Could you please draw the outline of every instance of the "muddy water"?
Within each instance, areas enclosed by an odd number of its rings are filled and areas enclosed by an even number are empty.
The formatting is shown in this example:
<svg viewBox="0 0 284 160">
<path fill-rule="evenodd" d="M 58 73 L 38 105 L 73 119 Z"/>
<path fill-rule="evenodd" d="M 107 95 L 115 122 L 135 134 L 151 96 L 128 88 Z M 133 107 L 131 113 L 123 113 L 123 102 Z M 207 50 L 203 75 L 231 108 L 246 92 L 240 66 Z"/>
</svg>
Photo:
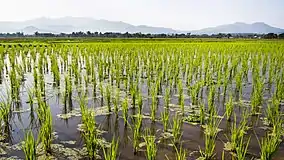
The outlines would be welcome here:
<svg viewBox="0 0 284 160">
<path fill-rule="evenodd" d="M 65 106 L 63 102 L 63 97 L 60 93 L 58 88 L 54 88 L 52 84 L 52 76 L 49 74 L 45 76 L 47 97 L 47 103 L 50 105 L 53 117 L 53 127 L 56 134 L 56 139 L 52 142 L 55 144 L 63 144 L 64 147 L 71 148 L 82 148 L 84 143 L 80 133 L 77 129 L 81 121 L 81 116 L 73 117 L 65 120 L 58 117 L 57 115 L 67 113 L 79 109 L 77 98 L 78 94 L 76 87 L 74 87 L 72 106 Z M 101 136 L 109 142 L 110 142 L 113 136 L 118 136 L 120 141 L 119 149 L 120 159 L 125 160 L 140 160 L 145 159 L 145 153 L 143 149 L 134 156 L 132 145 L 132 131 L 130 127 L 125 125 L 120 113 L 117 115 L 113 113 L 109 115 L 100 115 L 95 117 L 98 127 L 102 130 L 106 132 Z M 36 113 L 30 111 L 30 104 L 26 103 L 28 100 L 27 88 L 33 86 L 33 81 L 32 74 L 26 74 L 26 79 L 21 90 L 21 106 L 15 110 L 20 112 L 14 112 L 11 124 L 10 136 L 5 141 L 12 146 L 18 144 L 23 141 L 26 130 L 31 128 L 36 138 L 40 127 L 37 121 Z M 204 147 L 204 136 L 202 126 L 183 123 L 182 130 L 183 135 L 181 139 L 183 148 L 187 150 L 190 159 L 195 159 L 199 156 L 198 151 Z M 263 125 L 261 120 L 262 115 L 249 118 L 249 123 L 252 128 L 248 132 L 246 137 L 251 136 L 251 141 L 249 147 L 249 157 L 258 157 L 260 150 L 256 135 L 260 137 L 264 136 L 265 130 L 261 128 Z M 219 133 L 216 142 L 216 158 L 220 160 L 224 146 L 224 143 L 228 141 L 226 136 L 230 137 L 230 126 L 232 125 L 223 118 L 219 128 L 222 129 Z M 166 156 L 170 159 L 175 159 L 175 152 L 173 148 L 168 145 L 168 141 L 158 144 L 157 160 L 164 160 Z M 148 117 L 143 120 L 143 128 L 150 128 L 155 133 L 157 140 L 161 137 L 163 126 L 160 121 L 152 122 Z M 150 115 L 151 98 L 149 98 L 147 85 L 142 83 L 141 87 L 143 98 L 143 115 Z M 97 97 L 93 97 L 92 89 L 88 91 L 89 98 L 88 107 L 98 108 L 107 105 L 101 99 L 100 93 L 97 91 Z M 216 94 L 215 104 L 220 115 L 224 115 L 224 102 L 229 97 L 221 94 L 219 96 Z M 251 83 L 244 84 L 242 97 L 235 97 L 235 99 L 241 99 L 249 103 L 252 87 Z M 9 149 L 4 157 L 16 156 L 24 160 L 24 153 L 20 150 Z M 274 86 L 270 87 L 266 85 L 266 88 L 264 94 L 264 104 L 263 113 L 265 108 L 267 100 L 274 91 Z M 9 83 L 8 78 L 4 76 L 0 89 L 3 95 L 4 95 Z M 273 159 L 284 159 L 284 145 L 282 144 Z M 244 106 L 235 105 L 235 111 L 238 123 L 241 118 L 241 114 Z M 159 118 L 164 106 L 163 97 L 159 97 L 158 102 L 159 108 L 157 112 L 157 117 Z M 208 90 L 207 88 L 203 88 L 201 93 L 206 104 Z M 171 97 L 171 104 L 178 104 L 178 98 L 174 92 Z M 185 106 L 190 106 L 191 102 L 189 97 L 185 94 Z M 138 112 L 134 109 L 129 109 L 129 117 Z M 226 152 L 226 159 L 230 159 L 230 154 Z M 67 141 L 76 141 L 71 144 L 63 143 Z M 58 154 L 58 159 L 67 159 Z M 133 124 L 131 118 L 129 118 L 129 124 Z M 171 118 L 174 115 L 174 111 L 171 111 Z M 183 93 L 188 93 L 185 87 Z M 93 88 L 90 84 L 88 88 Z M 221 87 L 220 93 L 223 92 Z"/>
</svg>

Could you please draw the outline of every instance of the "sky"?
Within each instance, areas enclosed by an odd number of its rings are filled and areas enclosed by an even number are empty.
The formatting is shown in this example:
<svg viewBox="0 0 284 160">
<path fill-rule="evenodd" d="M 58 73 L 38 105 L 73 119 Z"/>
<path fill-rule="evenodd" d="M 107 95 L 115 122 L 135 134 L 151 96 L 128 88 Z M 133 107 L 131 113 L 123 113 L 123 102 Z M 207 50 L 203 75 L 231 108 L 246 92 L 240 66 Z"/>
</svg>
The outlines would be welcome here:
<svg viewBox="0 0 284 160">
<path fill-rule="evenodd" d="M 284 0 L 1 0 L 0 15 L 0 21 L 23 21 L 42 17 L 53 18 L 57 18 L 69 16 L 76 17 L 90 17 L 96 19 L 104 19 L 114 21 L 121 21 L 135 25 L 147 25 L 161 27 L 166 27 L 183 30 L 199 29 L 209 27 L 213 27 L 218 25 L 227 24 L 238 22 L 252 23 L 255 22 L 263 22 L 276 27 L 284 28 Z"/>
</svg>

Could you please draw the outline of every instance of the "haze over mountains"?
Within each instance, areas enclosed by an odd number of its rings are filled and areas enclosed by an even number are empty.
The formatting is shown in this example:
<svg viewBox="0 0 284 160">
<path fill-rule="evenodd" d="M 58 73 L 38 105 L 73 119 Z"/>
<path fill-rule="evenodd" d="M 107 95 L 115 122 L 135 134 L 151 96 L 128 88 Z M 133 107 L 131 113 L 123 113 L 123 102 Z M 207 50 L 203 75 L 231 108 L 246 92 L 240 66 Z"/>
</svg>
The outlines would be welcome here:
<svg viewBox="0 0 284 160">
<path fill-rule="evenodd" d="M 24 32 L 24 34 L 34 34 L 35 32 L 54 33 L 67 33 L 83 31 L 84 32 L 90 31 L 93 32 L 119 32 L 123 33 L 127 32 L 134 33 L 138 32 L 145 33 L 158 34 L 163 33 L 167 34 L 174 33 L 181 33 L 204 34 L 231 33 L 278 33 L 284 33 L 284 29 L 273 27 L 266 24 L 262 22 L 258 22 L 249 24 L 238 22 L 231 24 L 222 25 L 214 27 L 206 28 L 200 30 L 184 31 L 177 30 L 169 28 L 159 27 L 155 27 L 143 25 L 136 26 L 134 25 L 119 21 L 98 20 L 90 18 L 80 17 L 64 17 L 62 18 L 56 18 L 52 19 L 48 18 L 41 18 L 24 21 L 18 22 L 0 22 L 0 33 L 19 32 Z"/>
</svg>

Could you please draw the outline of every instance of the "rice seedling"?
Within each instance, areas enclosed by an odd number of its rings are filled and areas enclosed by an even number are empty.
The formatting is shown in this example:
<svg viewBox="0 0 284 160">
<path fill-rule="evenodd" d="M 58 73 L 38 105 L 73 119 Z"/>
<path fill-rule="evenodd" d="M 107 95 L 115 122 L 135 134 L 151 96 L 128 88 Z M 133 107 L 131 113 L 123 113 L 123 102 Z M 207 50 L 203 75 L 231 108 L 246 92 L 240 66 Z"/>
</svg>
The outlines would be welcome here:
<svg viewBox="0 0 284 160">
<path fill-rule="evenodd" d="M 120 91 L 118 87 L 115 91 L 115 97 L 113 99 L 114 111 L 117 115 L 119 109 L 120 99 Z"/>
<path fill-rule="evenodd" d="M 123 102 L 122 105 L 122 115 L 124 120 L 125 126 L 127 124 L 128 120 L 128 101 L 127 97 L 126 97 Z"/>
<path fill-rule="evenodd" d="M 105 94 L 107 103 L 108 111 L 111 112 L 111 86 L 109 85 L 106 86 Z"/>
<path fill-rule="evenodd" d="M 199 107 L 199 112 L 200 116 L 199 114 L 199 120 L 201 125 L 205 124 L 205 117 L 206 119 L 205 112 L 205 105 L 204 104 L 200 104 Z"/>
<path fill-rule="evenodd" d="M 43 149 L 44 150 L 46 154 L 52 152 L 51 146 L 53 138 L 52 132 L 53 133 L 52 121 L 52 117 L 50 109 L 50 107 L 48 107 L 47 106 L 46 111 L 44 114 L 44 121 L 41 126 L 38 141 L 38 143 L 41 142 Z"/>
<path fill-rule="evenodd" d="M 157 155 L 157 148 L 155 140 L 156 140 L 156 139 L 154 135 L 150 135 L 149 131 L 150 132 L 151 131 L 146 130 L 146 135 L 143 136 L 144 142 L 145 140 L 146 150 L 146 159 L 149 160 L 155 160 Z"/>
<path fill-rule="evenodd" d="M 168 131 L 169 119 L 169 111 L 165 110 L 165 111 L 161 113 L 162 123 L 163 121 L 164 132 L 167 132 Z"/>
<path fill-rule="evenodd" d="M 206 123 L 204 134 L 205 138 L 205 147 L 203 151 L 200 148 L 200 154 L 202 159 L 208 160 L 213 159 L 215 156 L 215 150 L 216 144 L 215 146 L 215 141 L 217 137 L 218 131 L 219 133 L 219 127 L 218 129 L 220 122 L 221 124 L 221 119 L 217 118 L 212 115 L 208 117 L 210 118 L 209 119 L 207 125 Z"/>
<path fill-rule="evenodd" d="M 25 155 L 25 159 L 28 160 L 35 160 L 36 158 L 36 142 L 34 138 L 33 133 L 30 131 L 28 131 L 25 136 L 25 140 L 23 145 L 22 147 Z"/>
<path fill-rule="evenodd" d="M 117 159 L 119 155 L 118 153 L 119 139 L 117 139 L 116 141 L 114 137 L 111 143 L 110 147 L 107 151 L 104 147 L 103 149 L 104 157 L 105 160 L 115 160 Z"/>
<path fill-rule="evenodd" d="M 151 120 L 154 121 L 155 121 L 156 117 L 157 107 L 157 91 L 155 87 L 154 87 L 151 89 L 152 103 L 150 107 L 151 107 Z"/>
<path fill-rule="evenodd" d="M 181 147 L 183 146 L 180 146 L 179 150 L 176 145 L 174 145 L 175 153 L 176 153 L 175 158 L 177 160 L 186 160 L 186 150 Z"/>
<path fill-rule="evenodd" d="M 178 143 L 182 135 L 181 131 L 182 123 L 183 122 L 182 119 L 179 114 L 176 114 L 173 119 L 173 125 L 172 129 L 173 139 L 175 140 L 173 140 L 175 144 Z"/>
<path fill-rule="evenodd" d="M 140 92 L 138 92 L 138 112 L 139 110 L 138 114 L 142 114 L 143 104 L 143 98 Z"/>
<path fill-rule="evenodd" d="M 164 101 L 165 103 L 165 107 L 168 111 L 169 110 L 170 98 L 170 89 L 168 86 L 165 91 Z"/>
<path fill-rule="evenodd" d="M 225 108 L 226 106 L 225 110 L 226 108 L 225 113 L 225 114 L 228 122 L 229 121 L 230 121 L 232 113 L 233 113 L 234 107 L 232 94 L 230 94 L 230 96 L 229 101 L 226 103 Z"/>
<path fill-rule="evenodd" d="M 11 108 L 12 102 L 10 98 L 8 97 L 9 98 L 5 101 L 3 102 L 0 102 L 0 125 L 1 123 L 0 132 L 2 128 L 2 125 L 4 125 L 4 137 L 6 136 L 5 133 L 6 135 L 8 130 L 9 132 L 10 124 L 9 125 L 11 118 L 11 111 L 12 113 Z"/>
<path fill-rule="evenodd" d="M 237 148 L 236 149 L 236 158 L 239 160 L 246 160 L 246 156 L 248 151 L 248 147 L 250 142 L 251 137 L 250 136 L 247 142 L 247 144 L 244 144 L 243 139 L 243 137 L 242 137 L 239 143 Z"/>
<path fill-rule="evenodd" d="M 139 148 L 140 138 L 142 137 L 141 133 L 142 121 L 143 119 L 141 114 L 138 114 L 137 116 L 137 120 L 135 124 L 134 123 L 133 136 L 133 142 L 134 154 L 136 154 L 137 153 Z"/>
</svg>

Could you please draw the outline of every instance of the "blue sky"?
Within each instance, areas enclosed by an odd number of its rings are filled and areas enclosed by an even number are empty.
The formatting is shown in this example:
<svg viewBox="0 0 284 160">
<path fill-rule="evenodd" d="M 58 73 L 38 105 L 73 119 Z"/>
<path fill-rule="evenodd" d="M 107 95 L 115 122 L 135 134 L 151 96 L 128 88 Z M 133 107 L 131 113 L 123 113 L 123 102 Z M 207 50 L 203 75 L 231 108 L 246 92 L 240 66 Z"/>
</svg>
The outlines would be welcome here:
<svg viewBox="0 0 284 160">
<path fill-rule="evenodd" d="M 80 17 L 91 17 L 97 19 L 105 19 L 109 20 L 122 21 L 136 25 L 146 25 L 166 27 L 185 30 L 209 27 L 237 22 L 244 22 L 248 23 L 259 22 L 263 22 L 276 27 L 284 28 L 284 0 L 99 0 L 18 0 L 1 0 L 0 17 L 0 21 L 21 21 L 35 18 L 44 17 L 52 18 L 69 16 Z"/>
</svg>

